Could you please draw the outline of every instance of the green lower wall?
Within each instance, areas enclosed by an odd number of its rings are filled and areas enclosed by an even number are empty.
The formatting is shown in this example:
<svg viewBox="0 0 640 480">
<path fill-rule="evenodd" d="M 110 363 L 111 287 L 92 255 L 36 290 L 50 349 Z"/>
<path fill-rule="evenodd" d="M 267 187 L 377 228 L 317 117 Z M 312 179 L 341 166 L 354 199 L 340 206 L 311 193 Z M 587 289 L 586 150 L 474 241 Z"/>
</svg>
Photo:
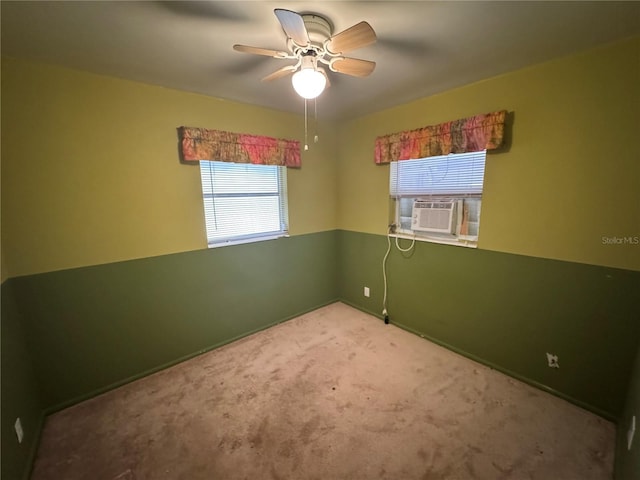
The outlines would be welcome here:
<svg viewBox="0 0 640 480">
<path fill-rule="evenodd" d="M 0 475 L 1 479 L 12 480 L 21 479 L 35 452 L 43 417 L 43 405 L 34 370 L 26 345 L 26 338 L 21 317 L 18 310 L 14 295 L 13 282 L 9 280 L 3 283 L 1 289 L 1 359 L 1 377 L 2 381 L 1 396 L 1 441 L 2 449 Z M 14 429 L 16 418 L 20 418 L 24 433 L 23 442 L 19 444 Z"/>
<path fill-rule="evenodd" d="M 412 253 L 400 253 L 394 245 L 387 262 L 388 284 L 388 311 L 392 322 L 487 364 L 549 390 L 610 419 L 618 419 L 622 412 L 640 333 L 640 302 L 640 272 L 421 242 L 417 242 Z M 387 246 L 386 236 L 343 231 L 339 231 L 340 295 L 346 302 L 379 315 L 382 309 L 383 289 L 382 262 Z M 552 369 L 547 366 L 546 351 L 558 355 L 560 368 Z M 363 285 L 371 288 L 371 298 L 363 297 Z M 406 248 L 410 242 L 403 240 L 401 246 Z"/>
<path fill-rule="evenodd" d="M 213 347 L 338 299 L 380 316 L 383 292 L 382 261 L 388 244 L 385 236 L 347 231 L 329 231 L 264 242 L 156 257 L 14 278 L 2 285 L 2 478 L 17 479 L 28 470 L 43 411 L 53 411 Z M 472 249 L 418 242 L 411 253 L 400 253 L 394 245 L 388 259 L 388 308 L 392 323 L 422 335 L 477 360 L 553 392 L 612 420 L 623 419 L 638 410 L 638 366 L 632 378 L 633 363 L 638 349 L 640 305 L 640 273 L 631 271 Z M 628 480 L 638 473 L 637 452 L 621 452 L 619 441 L 617 480 Z M 28 440 L 18 447 L 12 430 L 16 415 L 23 419 Z M 560 370 L 547 368 L 545 352 L 559 355 Z M 363 286 L 371 288 L 371 298 L 363 297 Z"/>
<path fill-rule="evenodd" d="M 615 480 L 635 480 L 640 478 L 640 348 L 639 348 L 631 381 L 629 385 L 624 411 L 618 424 L 615 475 Z M 636 430 L 630 451 L 627 446 L 627 432 L 631 424 L 631 418 L 635 415 L 636 419 Z"/>
<path fill-rule="evenodd" d="M 29 351 L 32 357 L 43 396 L 43 404 L 49 410 L 59 408 L 207 349 L 227 342 L 332 301 L 338 297 L 335 256 L 337 232 L 331 231 L 249 244 L 204 250 L 14 278 L 12 282 L 16 299 L 24 319 Z"/>
</svg>

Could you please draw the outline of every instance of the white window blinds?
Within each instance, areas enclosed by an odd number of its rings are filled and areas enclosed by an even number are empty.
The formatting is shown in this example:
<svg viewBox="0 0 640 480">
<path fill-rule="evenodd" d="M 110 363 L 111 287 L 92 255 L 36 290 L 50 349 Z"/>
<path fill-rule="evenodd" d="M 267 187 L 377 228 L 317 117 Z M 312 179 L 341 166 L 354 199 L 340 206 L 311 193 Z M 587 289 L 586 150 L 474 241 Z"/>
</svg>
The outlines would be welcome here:
<svg viewBox="0 0 640 480">
<path fill-rule="evenodd" d="M 288 225 L 286 181 L 286 167 L 266 165 L 240 164 L 213 161 L 200 161 L 200 168 L 208 244 L 212 246 L 223 243 L 247 240 L 264 237 L 287 235 Z"/>
<path fill-rule="evenodd" d="M 394 197 L 431 195 L 438 196 L 482 195 L 486 151 L 466 153 L 446 155 L 413 160 L 405 160 L 392 162 L 390 166 L 390 195 Z"/>
</svg>

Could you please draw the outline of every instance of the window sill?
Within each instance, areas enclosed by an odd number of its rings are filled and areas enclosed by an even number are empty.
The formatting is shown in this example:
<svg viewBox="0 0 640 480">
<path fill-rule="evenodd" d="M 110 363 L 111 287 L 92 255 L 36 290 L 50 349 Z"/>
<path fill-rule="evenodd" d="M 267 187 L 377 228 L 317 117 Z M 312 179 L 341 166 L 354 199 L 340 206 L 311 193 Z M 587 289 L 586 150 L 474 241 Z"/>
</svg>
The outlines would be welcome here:
<svg viewBox="0 0 640 480">
<path fill-rule="evenodd" d="M 477 248 L 477 240 L 459 239 L 451 239 L 440 237 L 430 236 L 422 234 L 416 235 L 412 233 L 406 233 L 401 231 L 401 232 L 389 234 L 389 236 L 393 238 L 404 239 L 411 241 L 415 239 L 416 241 L 449 245 L 471 248 Z"/>
<path fill-rule="evenodd" d="M 240 239 L 224 241 L 220 241 L 215 243 L 209 243 L 207 248 L 217 248 L 229 246 L 245 244 L 258 242 L 272 240 L 280 238 L 288 238 L 290 235 L 287 233 L 279 233 L 277 234 L 269 235 L 252 237 Z"/>
</svg>

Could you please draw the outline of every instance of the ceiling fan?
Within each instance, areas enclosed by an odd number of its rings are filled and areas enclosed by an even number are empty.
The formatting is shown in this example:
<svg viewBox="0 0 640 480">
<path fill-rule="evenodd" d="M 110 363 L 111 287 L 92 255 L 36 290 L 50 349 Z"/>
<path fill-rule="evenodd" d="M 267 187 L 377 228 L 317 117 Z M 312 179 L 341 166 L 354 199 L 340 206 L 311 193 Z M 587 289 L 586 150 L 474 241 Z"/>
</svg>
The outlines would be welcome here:
<svg viewBox="0 0 640 480">
<path fill-rule="evenodd" d="M 373 28 L 366 22 L 362 21 L 333 36 L 332 27 L 326 18 L 316 14 L 301 14 L 285 9 L 275 9 L 274 12 L 287 36 L 287 51 L 281 51 L 237 44 L 233 46 L 236 51 L 287 60 L 295 60 L 294 64 L 287 65 L 264 77 L 262 81 L 270 81 L 292 74 L 292 84 L 297 93 L 305 99 L 312 99 L 320 95 L 329 82 L 327 72 L 321 65 L 328 67 L 330 71 L 357 77 L 365 77 L 371 74 L 375 68 L 376 62 L 343 56 L 344 54 L 374 43 L 377 39 Z"/>
</svg>

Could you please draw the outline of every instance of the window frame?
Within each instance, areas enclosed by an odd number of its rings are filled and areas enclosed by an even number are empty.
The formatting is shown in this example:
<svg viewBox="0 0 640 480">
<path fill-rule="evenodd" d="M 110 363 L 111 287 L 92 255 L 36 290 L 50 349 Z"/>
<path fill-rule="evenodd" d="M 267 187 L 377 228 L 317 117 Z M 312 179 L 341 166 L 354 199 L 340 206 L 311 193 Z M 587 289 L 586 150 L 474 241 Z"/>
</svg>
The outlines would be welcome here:
<svg viewBox="0 0 640 480">
<path fill-rule="evenodd" d="M 275 165 L 260 165 L 217 161 L 199 160 L 201 193 L 202 197 L 206 239 L 208 248 L 217 248 L 227 246 L 271 240 L 289 236 L 288 198 L 287 177 L 287 167 Z M 278 221 L 280 228 L 276 230 L 265 230 L 257 232 L 240 233 L 236 235 L 229 235 L 217 237 L 209 233 L 216 228 L 210 225 L 209 220 L 213 218 L 207 213 L 207 202 L 212 202 L 215 220 L 215 208 L 213 204 L 216 198 L 244 198 L 273 197 L 277 195 L 278 199 Z M 277 192 L 249 192 L 217 193 L 213 192 L 213 183 L 210 184 L 212 193 L 205 192 L 203 167 L 210 169 L 214 166 L 209 164 L 218 164 L 223 165 L 227 168 L 235 166 L 239 168 L 265 168 L 274 169 L 277 174 Z"/>
<path fill-rule="evenodd" d="M 429 192 L 426 185 L 421 193 L 414 191 L 407 193 L 401 193 L 397 182 L 395 186 L 396 194 L 393 193 L 394 187 L 392 183 L 394 176 L 393 169 L 399 167 L 399 163 L 415 161 L 413 160 L 403 160 L 391 163 L 389 173 L 390 223 L 390 230 L 389 235 L 392 237 L 433 243 L 459 246 L 471 248 L 477 248 L 479 239 L 482 207 L 482 198 L 484 191 L 484 183 L 486 160 L 486 150 L 478 152 L 472 152 L 461 154 L 452 154 L 435 157 L 429 157 L 414 160 L 432 161 L 440 159 L 454 159 L 458 155 L 465 155 L 484 154 L 482 160 L 482 186 L 480 191 L 471 191 L 467 193 L 457 192 L 453 193 L 439 192 Z M 406 219 L 408 215 L 402 215 L 401 209 L 407 209 L 406 205 L 401 205 L 402 200 L 411 199 L 411 204 L 416 200 L 424 200 L 432 202 L 446 202 L 457 201 L 456 214 L 456 234 L 447 234 L 412 230 L 409 224 L 409 228 L 402 227 L 402 218 Z M 471 206 L 471 201 L 478 203 L 473 208 L 471 223 L 477 223 L 477 235 L 463 235 L 459 233 L 462 220 L 461 208 L 466 200 Z"/>
</svg>

